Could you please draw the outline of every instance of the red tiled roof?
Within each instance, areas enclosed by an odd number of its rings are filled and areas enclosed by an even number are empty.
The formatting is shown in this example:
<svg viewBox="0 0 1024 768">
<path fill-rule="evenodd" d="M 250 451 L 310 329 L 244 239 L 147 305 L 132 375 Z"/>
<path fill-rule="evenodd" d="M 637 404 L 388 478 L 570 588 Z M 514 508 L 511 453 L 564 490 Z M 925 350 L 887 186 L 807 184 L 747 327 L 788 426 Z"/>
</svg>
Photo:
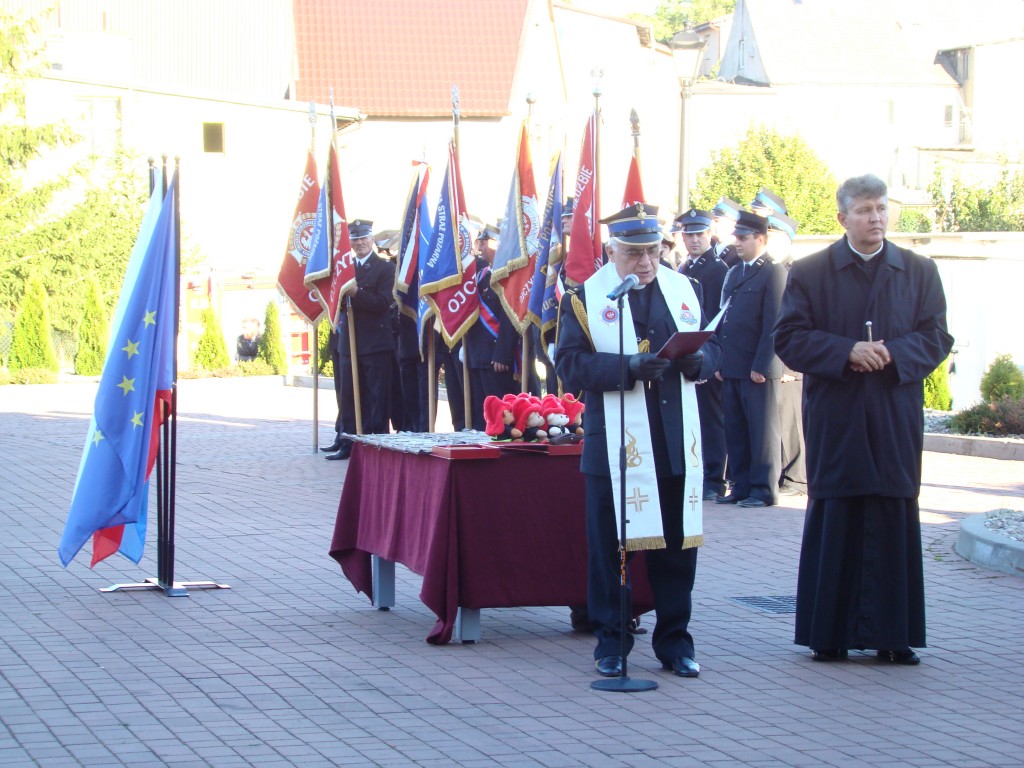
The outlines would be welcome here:
<svg viewBox="0 0 1024 768">
<path fill-rule="evenodd" d="M 298 64 L 296 100 L 327 103 L 329 87 L 333 87 L 335 104 L 354 107 L 370 116 L 424 117 L 451 115 L 451 86 L 457 85 L 462 116 L 501 116 L 509 113 L 510 94 L 529 0 L 294 0 L 296 45 Z"/>
</svg>

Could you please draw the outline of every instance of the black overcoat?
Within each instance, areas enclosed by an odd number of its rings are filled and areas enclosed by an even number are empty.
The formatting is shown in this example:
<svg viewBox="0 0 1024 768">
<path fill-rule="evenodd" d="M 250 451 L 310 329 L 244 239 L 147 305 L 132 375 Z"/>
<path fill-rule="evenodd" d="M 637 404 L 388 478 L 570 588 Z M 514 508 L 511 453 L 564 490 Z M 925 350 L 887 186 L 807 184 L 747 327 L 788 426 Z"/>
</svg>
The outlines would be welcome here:
<svg viewBox="0 0 1024 768">
<path fill-rule="evenodd" d="M 793 262 L 775 330 L 775 349 L 787 366 L 804 374 L 803 420 L 807 452 L 808 495 L 820 499 L 871 495 L 916 499 L 919 493 L 923 439 L 923 380 L 947 357 L 954 342 L 946 327 L 946 300 L 935 263 L 886 240 L 873 282 L 864 282 L 856 257 L 844 238 L 822 251 Z M 847 360 L 855 343 L 866 339 L 865 322 L 871 320 L 874 341 L 884 341 L 893 361 L 879 372 L 855 373 Z"/>
<path fill-rule="evenodd" d="M 390 308 L 394 301 L 393 292 L 395 277 L 395 268 L 393 263 L 374 253 L 368 257 L 364 266 L 356 266 L 357 291 L 350 296 L 355 320 L 357 355 L 393 351 L 396 347 L 394 324 Z M 350 357 L 347 313 L 343 309 L 340 313 L 341 321 L 339 325 L 338 339 L 342 357 Z"/>
</svg>

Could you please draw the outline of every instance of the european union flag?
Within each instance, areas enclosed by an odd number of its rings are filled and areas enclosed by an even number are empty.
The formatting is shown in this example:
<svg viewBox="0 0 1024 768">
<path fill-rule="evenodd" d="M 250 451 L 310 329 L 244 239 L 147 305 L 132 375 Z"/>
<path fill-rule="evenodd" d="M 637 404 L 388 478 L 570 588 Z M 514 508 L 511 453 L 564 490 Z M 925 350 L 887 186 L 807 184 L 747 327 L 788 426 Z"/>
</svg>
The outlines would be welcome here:
<svg viewBox="0 0 1024 768">
<path fill-rule="evenodd" d="M 165 414 L 165 406 L 155 407 L 158 400 L 169 403 L 174 374 L 177 223 L 175 175 L 162 202 L 157 182 L 129 261 L 113 325 L 113 329 L 70 508 L 58 551 L 65 568 L 91 536 L 95 534 L 92 566 L 117 550 L 138 564 L 144 549 L 150 471 L 155 461 L 159 426 Z"/>
</svg>

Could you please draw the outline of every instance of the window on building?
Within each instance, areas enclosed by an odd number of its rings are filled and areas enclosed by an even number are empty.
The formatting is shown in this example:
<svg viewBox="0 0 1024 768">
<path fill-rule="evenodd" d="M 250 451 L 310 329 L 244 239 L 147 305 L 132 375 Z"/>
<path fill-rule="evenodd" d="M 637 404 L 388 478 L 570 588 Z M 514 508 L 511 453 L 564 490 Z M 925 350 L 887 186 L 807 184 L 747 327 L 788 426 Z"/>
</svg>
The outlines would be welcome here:
<svg viewBox="0 0 1024 768">
<path fill-rule="evenodd" d="M 952 105 L 946 105 L 944 109 L 944 127 L 948 128 L 953 126 L 953 114 L 954 114 Z"/>
<path fill-rule="evenodd" d="M 209 153 L 224 153 L 224 123 L 203 122 L 203 140 L 204 152 Z"/>
</svg>

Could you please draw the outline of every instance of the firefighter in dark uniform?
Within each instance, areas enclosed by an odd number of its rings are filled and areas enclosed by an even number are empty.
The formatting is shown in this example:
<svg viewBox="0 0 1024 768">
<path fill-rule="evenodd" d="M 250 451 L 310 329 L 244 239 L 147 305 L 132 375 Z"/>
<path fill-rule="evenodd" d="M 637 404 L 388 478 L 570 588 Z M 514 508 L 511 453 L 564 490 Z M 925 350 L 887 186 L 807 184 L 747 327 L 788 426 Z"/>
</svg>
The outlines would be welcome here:
<svg viewBox="0 0 1024 768">
<path fill-rule="evenodd" d="M 733 230 L 740 212 L 743 208 L 735 201 L 723 196 L 717 203 L 712 211 L 711 244 L 716 254 L 729 269 L 740 261 L 734 243 Z"/>
<path fill-rule="evenodd" d="M 391 309 L 394 299 L 392 293 L 395 277 L 394 263 L 378 256 L 372 236 L 372 221 L 354 220 L 349 223 L 349 233 L 356 264 L 356 286 L 346 295 L 345 302 L 350 301 L 353 311 L 357 358 L 353 361 L 350 346 L 347 312 L 341 312 L 337 338 L 340 356 L 342 395 L 341 431 L 352 434 L 356 432 L 354 392 L 352 386 L 352 367 L 354 363 L 358 372 L 363 433 L 386 433 L 388 429 L 388 413 L 396 344 Z M 337 452 L 326 455 L 327 460 L 341 460 L 349 458 L 352 448 L 351 440 L 344 439 Z"/>
<path fill-rule="evenodd" d="M 715 375 L 723 382 L 724 421 L 727 451 L 733 488 L 728 495 L 716 499 L 717 503 L 754 507 L 772 506 L 777 500 L 781 442 L 779 431 L 778 388 L 783 365 L 774 352 L 772 333 L 786 281 L 785 269 L 773 262 L 767 251 L 767 223 L 766 218 L 741 210 L 735 229 L 736 247 L 742 263 L 728 270 L 721 300 L 730 302 L 717 333 L 722 349 L 721 366 Z"/>
</svg>

